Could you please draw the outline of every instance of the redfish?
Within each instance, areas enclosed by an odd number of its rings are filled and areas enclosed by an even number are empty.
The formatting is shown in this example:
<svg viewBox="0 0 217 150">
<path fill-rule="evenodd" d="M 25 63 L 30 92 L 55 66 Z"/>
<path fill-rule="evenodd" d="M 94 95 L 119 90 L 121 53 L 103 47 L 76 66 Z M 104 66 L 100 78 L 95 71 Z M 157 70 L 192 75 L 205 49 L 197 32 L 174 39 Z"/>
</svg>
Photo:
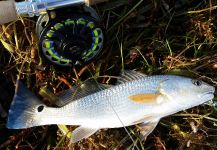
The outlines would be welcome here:
<svg viewBox="0 0 217 150">
<path fill-rule="evenodd" d="M 7 127 L 11 129 L 19 129 L 45 125 L 57 124 L 72 125 L 76 125 L 80 126 L 72 132 L 72 137 L 71 141 L 74 143 L 90 136 L 100 129 L 107 128 L 117 128 L 140 124 L 147 128 L 143 131 L 143 135 L 148 136 L 154 129 L 160 120 L 161 118 L 204 103 L 214 98 L 215 88 L 212 86 L 202 81 L 184 77 L 172 75 L 159 75 L 149 76 L 133 71 L 126 71 L 124 75 L 118 80 L 116 85 L 110 86 L 106 86 L 102 84 L 92 84 L 86 85 L 77 90 L 68 89 L 63 95 L 59 97 L 59 102 L 57 103 L 60 107 L 59 108 L 49 107 L 45 105 L 29 90 L 19 81 L 17 85 L 14 98 L 9 111 Z"/>
</svg>

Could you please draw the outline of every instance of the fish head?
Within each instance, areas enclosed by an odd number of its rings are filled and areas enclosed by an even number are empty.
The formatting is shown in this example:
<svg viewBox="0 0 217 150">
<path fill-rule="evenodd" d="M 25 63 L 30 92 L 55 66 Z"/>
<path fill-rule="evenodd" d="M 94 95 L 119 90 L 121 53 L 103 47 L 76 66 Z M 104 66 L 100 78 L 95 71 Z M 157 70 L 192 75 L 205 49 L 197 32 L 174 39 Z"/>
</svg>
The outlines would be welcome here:
<svg viewBox="0 0 217 150">
<path fill-rule="evenodd" d="M 164 82 L 162 83 L 161 92 L 162 93 L 166 95 L 174 104 L 180 107 L 180 105 L 184 108 L 190 108 L 199 105 L 208 101 L 214 98 L 214 96 L 215 88 L 212 86 L 200 80 L 182 77 L 176 76 L 172 77 L 174 78 L 169 78 Z"/>
</svg>

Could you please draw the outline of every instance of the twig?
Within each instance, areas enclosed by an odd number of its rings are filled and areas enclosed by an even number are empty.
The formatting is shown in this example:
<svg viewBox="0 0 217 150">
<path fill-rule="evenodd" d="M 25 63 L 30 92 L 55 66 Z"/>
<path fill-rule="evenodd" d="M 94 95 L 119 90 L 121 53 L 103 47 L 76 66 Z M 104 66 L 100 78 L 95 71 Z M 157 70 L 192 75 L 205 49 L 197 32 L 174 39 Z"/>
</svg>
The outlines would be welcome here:
<svg viewBox="0 0 217 150">
<path fill-rule="evenodd" d="M 72 86 L 65 78 L 58 76 L 58 79 L 68 86 L 70 88 L 72 88 Z"/>
</svg>

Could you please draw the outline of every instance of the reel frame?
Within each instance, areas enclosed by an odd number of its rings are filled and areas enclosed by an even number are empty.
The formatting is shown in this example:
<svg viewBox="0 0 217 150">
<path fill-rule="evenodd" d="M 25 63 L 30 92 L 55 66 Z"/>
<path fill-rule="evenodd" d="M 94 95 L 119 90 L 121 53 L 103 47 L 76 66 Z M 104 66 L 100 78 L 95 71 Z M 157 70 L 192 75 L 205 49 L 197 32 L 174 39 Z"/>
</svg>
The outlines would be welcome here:
<svg viewBox="0 0 217 150">
<path fill-rule="evenodd" d="M 40 51 L 42 51 L 44 56 L 52 63 L 61 66 L 69 66 L 67 67 L 76 66 L 82 66 L 87 64 L 93 61 L 98 57 L 102 50 L 104 41 L 104 37 L 103 32 L 99 23 L 100 19 L 94 9 L 85 5 L 81 5 L 77 6 L 72 6 L 65 8 L 56 9 L 48 12 L 40 16 L 36 24 L 36 31 L 39 37 L 39 47 Z"/>
</svg>

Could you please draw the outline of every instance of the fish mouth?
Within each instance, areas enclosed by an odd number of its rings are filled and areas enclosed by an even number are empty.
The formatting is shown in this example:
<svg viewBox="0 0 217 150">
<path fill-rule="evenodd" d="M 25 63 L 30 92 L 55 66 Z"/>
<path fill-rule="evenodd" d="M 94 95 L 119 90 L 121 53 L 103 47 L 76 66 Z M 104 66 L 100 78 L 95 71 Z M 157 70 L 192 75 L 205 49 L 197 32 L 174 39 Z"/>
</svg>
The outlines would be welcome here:
<svg viewBox="0 0 217 150">
<path fill-rule="evenodd" d="M 216 91 L 213 90 L 211 91 L 209 91 L 205 93 L 202 97 L 203 99 L 208 100 L 212 100 L 214 97 L 214 92 Z"/>
</svg>

